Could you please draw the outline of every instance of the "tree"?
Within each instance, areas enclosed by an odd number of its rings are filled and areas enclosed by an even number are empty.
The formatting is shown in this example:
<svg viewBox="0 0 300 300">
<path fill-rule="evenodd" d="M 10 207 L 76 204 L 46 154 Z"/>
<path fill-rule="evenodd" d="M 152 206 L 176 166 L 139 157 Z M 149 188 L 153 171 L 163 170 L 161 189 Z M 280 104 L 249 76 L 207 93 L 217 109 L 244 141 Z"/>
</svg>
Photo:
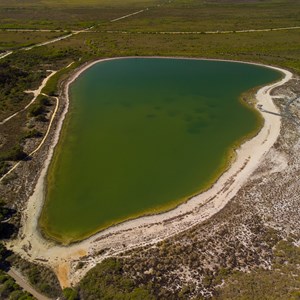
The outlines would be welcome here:
<svg viewBox="0 0 300 300">
<path fill-rule="evenodd" d="M 71 288 L 66 288 L 63 290 L 63 294 L 64 300 L 78 300 L 79 298 L 77 291 Z"/>
</svg>

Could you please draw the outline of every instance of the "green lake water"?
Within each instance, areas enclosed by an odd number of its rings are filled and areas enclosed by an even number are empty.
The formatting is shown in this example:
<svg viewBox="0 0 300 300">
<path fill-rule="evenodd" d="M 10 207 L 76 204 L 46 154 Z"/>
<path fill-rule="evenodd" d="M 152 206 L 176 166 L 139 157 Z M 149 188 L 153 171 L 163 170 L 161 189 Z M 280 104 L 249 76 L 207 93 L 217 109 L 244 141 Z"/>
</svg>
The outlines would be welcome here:
<svg viewBox="0 0 300 300">
<path fill-rule="evenodd" d="M 179 59 L 131 58 L 98 63 L 83 73 L 70 87 L 70 111 L 47 176 L 46 201 L 40 219 L 40 226 L 45 234 L 57 240 L 67 242 L 78 240 L 113 224 L 148 213 L 169 209 L 210 185 L 225 168 L 233 146 L 250 134 L 257 132 L 260 122 L 259 115 L 240 102 L 241 94 L 252 88 L 277 80 L 281 77 L 280 73 L 267 68 L 241 63 Z"/>
</svg>

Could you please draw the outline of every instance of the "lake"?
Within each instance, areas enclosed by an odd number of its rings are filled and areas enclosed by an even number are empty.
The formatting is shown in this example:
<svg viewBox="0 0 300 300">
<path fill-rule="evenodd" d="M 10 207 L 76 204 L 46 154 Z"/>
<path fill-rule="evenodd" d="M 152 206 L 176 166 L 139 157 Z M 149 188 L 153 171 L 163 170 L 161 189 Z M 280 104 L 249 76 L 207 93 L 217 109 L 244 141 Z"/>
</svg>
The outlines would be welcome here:
<svg viewBox="0 0 300 300">
<path fill-rule="evenodd" d="M 97 63 L 82 73 L 70 87 L 70 109 L 63 127 L 61 137 L 48 171 L 45 203 L 39 222 L 42 232 L 47 236 L 64 243 L 68 243 L 79 240 L 119 222 L 146 214 L 155 213 L 170 209 L 210 186 L 228 166 L 234 148 L 244 140 L 256 134 L 262 123 L 259 113 L 241 101 L 241 94 L 253 88 L 278 80 L 282 76 L 279 72 L 260 66 L 232 62 L 180 59 L 138 58 L 127 58 Z"/>
</svg>

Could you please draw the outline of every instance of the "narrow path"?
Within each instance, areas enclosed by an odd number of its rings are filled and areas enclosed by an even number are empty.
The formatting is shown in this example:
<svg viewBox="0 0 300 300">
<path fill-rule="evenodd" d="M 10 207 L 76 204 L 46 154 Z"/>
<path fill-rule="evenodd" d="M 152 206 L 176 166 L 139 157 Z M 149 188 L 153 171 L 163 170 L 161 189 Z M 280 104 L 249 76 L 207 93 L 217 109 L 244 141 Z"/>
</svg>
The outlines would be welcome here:
<svg viewBox="0 0 300 300">
<path fill-rule="evenodd" d="M 35 297 L 36 299 L 41 300 L 49 300 L 51 299 L 47 297 L 36 291 L 31 285 L 27 283 L 27 279 L 24 278 L 16 269 L 12 268 L 6 273 L 15 279 L 16 283 L 26 291 Z"/>
<path fill-rule="evenodd" d="M 203 34 L 223 34 L 244 33 L 263 32 L 280 31 L 291 30 L 295 30 L 300 29 L 300 26 L 296 26 L 292 27 L 283 27 L 275 28 L 255 29 L 237 30 L 217 31 L 136 31 L 138 32 L 132 31 L 128 31 L 124 30 L 120 31 L 116 30 L 110 30 L 104 31 L 107 33 L 122 33 L 143 34 L 160 34 L 165 35 L 163 34 L 178 35 L 182 35 Z"/>
<path fill-rule="evenodd" d="M 287 102 L 287 103 L 285 107 L 284 111 L 287 117 L 293 120 L 296 124 L 300 126 L 300 122 L 298 118 L 290 111 L 290 106 L 295 102 L 299 100 L 300 100 L 300 97 L 296 97 L 291 99 Z"/>
<path fill-rule="evenodd" d="M 48 128 L 45 135 L 40 143 L 38 147 L 29 154 L 29 157 L 32 157 L 43 145 L 48 136 L 53 122 L 57 112 L 59 105 L 59 98 L 57 97 L 53 97 L 56 101 L 56 105 L 51 117 L 51 119 L 49 123 Z M 48 95 L 42 94 L 46 96 Z"/>
<path fill-rule="evenodd" d="M 57 97 L 52 97 L 56 99 L 56 106 L 54 110 L 45 135 L 40 143 L 37 148 L 30 153 L 29 152 L 28 156 L 24 159 L 32 157 L 43 145 L 45 142 L 49 134 L 52 124 L 57 112 L 59 105 L 59 98 Z M 0 178 L 0 183 L 24 161 L 22 160 L 23 161 L 18 161 L 9 171 Z M 43 94 L 43 95 L 47 96 L 48 95 Z"/>
<path fill-rule="evenodd" d="M 142 10 L 126 15 L 112 20 L 109 22 L 114 22 L 130 17 L 141 13 L 148 10 L 148 8 Z"/>
<path fill-rule="evenodd" d="M 210 31 L 204 32 L 207 34 L 215 34 L 222 33 L 220 34 L 237 33 L 244 33 L 261 32 L 279 31 L 289 30 L 293 30 L 300 29 L 300 26 L 295 26 L 293 27 L 283 27 L 273 28 L 257 29 L 253 29 L 239 30 L 233 31 L 235 30 L 223 31 Z"/>
<path fill-rule="evenodd" d="M 266 110 L 262 108 L 261 107 L 260 111 L 266 113 L 274 115 L 281 117 L 287 117 L 285 115 L 278 113 Z"/>
<path fill-rule="evenodd" d="M 39 47 L 53 43 L 57 42 L 70 37 L 74 35 L 76 33 L 72 33 L 58 38 L 56 38 L 52 40 L 44 42 L 37 44 L 24 48 L 23 48 L 19 50 L 23 50 L 27 51 L 37 47 Z"/>
<path fill-rule="evenodd" d="M 12 54 L 13 52 L 14 51 L 10 51 L 6 52 L 4 54 L 0 54 L 0 60 Z"/>
<path fill-rule="evenodd" d="M 258 109 L 262 112 L 275 115 L 278 116 L 290 119 L 292 121 L 297 125 L 300 126 L 300 122 L 298 118 L 290 111 L 290 106 L 295 102 L 298 100 L 300 100 L 300 98 L 296 97 L 289 99 L 288 101 L 285 105 L 284 109 L 282 113 L 277 113 L 272 111 L 266 110 L 261 106 L 258 106 Z"/>
<path fill-rule="evenodd" d="M 48 41 L 37 44 L 27 47 L 21 49 L 19 50 L 23 50 L 27 51 L 37 47 L 39 47 L 53 43 L 66 39 L 81 32 L 84 32 L 82 31 L 77 31 L 73 32 L 69 34 L 53 39 Z"/>
<path fill-rule="evenodd" d="M 23 29 L 21 28 L 17 29 L 19 28 L 14 29 L 10 28 L 2 28 L 0 31 L 5 32 L 69 32 L 71 31 L 72 33 L 72 30 L 63 30 L 55 29 L 57 30 L 51 29 Z"/>
<path fill-rule="evenodd" d="M 24 111 L 31 105 L 32 105 L 40 94 L 42 90 L 45 86 L 50 78 L 55 74 L 58 72 L 50 70 L 51 74 L 48 75 L 42 82 L 42 83 L 37 90 L 31 91 L 26 91 L 29 93 L 33 93 L 34 95 L 33 99 L 22 109 L 13 114 L 2 121 L 0 123 L 1 126 L 19 114 Z"/>
<path fill-rule="evenodd" d="M 34 48 L 44 46 L 53 43 L 63 40 L 78 34 L 80 33 L 87 32 L 93 28 L 95 26 L 92 26 L 85 29 L 76 31 L 71 31 L 71 33 L 45 42 L 40 43 L 27 47 L 21 48 L 15 51 L 26 51 L 30 50 Z M 14 51 L 9 51 L 2 54 L 0 54 L 0 60 L 14 53 Z M 31 30 L 33 31 L 48 32 L 51 30 L 45 30 L 42 29 L 38 30 Z M 32 31 L 28 29 L 26 30 L 17 30 L 20 31 Z M 15 29 L 14 31 L 16 31 Z M 65 30 L 64 32 L 66 32 Z"/>
</svg>

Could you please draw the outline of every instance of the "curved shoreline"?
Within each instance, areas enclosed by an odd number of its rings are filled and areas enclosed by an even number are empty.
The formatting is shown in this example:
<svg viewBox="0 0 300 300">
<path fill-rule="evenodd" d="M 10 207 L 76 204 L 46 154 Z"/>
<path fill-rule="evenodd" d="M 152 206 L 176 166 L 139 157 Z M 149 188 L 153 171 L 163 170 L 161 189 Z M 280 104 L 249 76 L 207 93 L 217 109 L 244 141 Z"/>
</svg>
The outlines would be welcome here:
<svg viewBox="0 0 300 300">
<path fill-rule="evenodd" d="M 67 247 L 56 245 L 52 242 L 44 239 L 38 231 L 38 219 L 43 205 L 45 180 L 48 168 L 53 155 L 54 149 L 58 141 L 64 120 L 69 107 L 68 89 L 70 84 L 83 72 L 95 64 L 105 61 L 127 58 L 162 58 L 223 61 L 251 64 L 270 68 L 281 72 L 286 76 L 279 81 L 259 89 L 256 95 L 258 104 L 262 104 L 266 110 L 278 112 L 277 108 L 273 102 L 270 93 L 272 89 L 285 83 L 292 78 L 292 73 L 283 69 L 256 63 L 251 63 L 218 59 L 185 58 L 181 57 L 157 57 L 125 57 L 111 58 L 94 61 L 79 69 L 66 83 L 63 91 L 66 102 L 65 107 L 57 125 L 53 139 L 33 194 L 29 199 L 21 221 L 23 225 L 20 231 L 19 238 L 9 243 L 13 250 L 30 260 L 40 259 L 47 260 L 46 264 L 55 269 L 63 287 L 78 282 L 87 271 L 106 257 L 140 246 L 157 242 L 187 229 L 209 218 L 222 209 L 238 191 L 258 165 L 260 161 L 276 141 L 280 131 L 281 122 L 278 116 L 264 114 L 264 125 L 256 136 L 242 144 L 236 151 L 236 158 L 231 165 L 208 190 L 190 199 L 186 202 L 169 211 L 155 215 L 145 216 L 118 224 L 94 235 L 87 239 Z M 81 270 L 75 270 L 77 259 L 88 254 L 87 263 Z M 93 257 L 99 250 L 109 248 L 110 250 L 100 255 Z M 24 249 L 29 243 L 32 248 L 28 254 Z M 124 248 L 124 241 L 127 243 Z"/>
<path fill-rule="evenodd" d="M 236 157 L 236 151 L 243 143 L 257 135 L 264 123 L 264 119 L 258 110 L 251 104 L 243 100 L 243 93 L 237 97 L 239 103 L 248 110 L 255 114 L 255 128 L 238 139 L 225 149 L 226 151 L 222 157 L 222 161 L 214 171 L 205 184 L 198 188 L 196 192 L 188 193 L 184 196 L 169 201 L 151 208 L 145 209 L 141 209 L 122 218 L 117 218 L 109 220 L 106 224 L 96 227 L 92 230 L 86 233 L 74 236 L 76 237 L 60 234 L 55 234 L 51 230 L 47 221 L 47 206 L 51 200 L 47 196 L 47 187 L 51 181 L 51 185 L 55 184 L 54 175 L 54 166 L 59 158 L 63 148 L 63 142 L 68 134 L 68 124 L 70 121 L 70 114 L 67 114 L 60 132 L 59 141 L 55 148 L 51 161 L 48 167 L 45 183 L 45 193 L 42 210 L 38 222 L 38 227 L 44 238 L 58 243 L 58 244 L 67 246 L 71 244 L 80 242 L 96 234 L 109 228 L 125 222 L 147 216 L 151 216 L 165 213 L 172 210 L 196 196 L 210 189 L 213 185 L 230 167 Z M 84 68 L 76 78 L 71 77 L 72 79 L 65 91 L 66 95 L 70 96 L 70 86 L 89 68 L 90 64 Z M 260 88 L 256 86 L 251 88 L 245 92 L 249 94 L 247 98 L 255 96 L 255 92 Z M 99 62 L 95 62 L 92 66 L 99 64 L 104 61 L 102 60 Z M 123 59 L 129 61 L 131 57 Z M 177 60 L 185 61 L 188 59 L 180 59 Z M 172 58 L 166 58 L 170 60 L 175 60 Z M 131 58 L 135 60 L 140 58 Z M 189 59 L 193 61 L 197 59 Z M 72 115 L 72 107 L 70 112 Z"/>
</svg>

